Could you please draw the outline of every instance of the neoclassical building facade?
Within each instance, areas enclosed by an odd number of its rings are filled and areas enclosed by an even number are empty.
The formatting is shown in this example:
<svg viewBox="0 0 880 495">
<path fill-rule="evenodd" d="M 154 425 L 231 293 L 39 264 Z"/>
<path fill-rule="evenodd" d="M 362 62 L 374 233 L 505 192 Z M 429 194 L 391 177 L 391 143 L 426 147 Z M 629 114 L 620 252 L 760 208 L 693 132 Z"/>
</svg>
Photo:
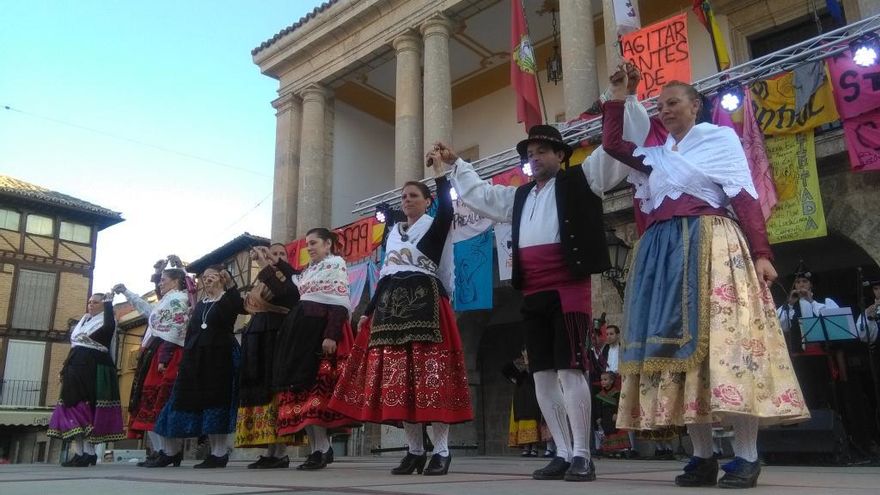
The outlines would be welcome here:
<svg viewBox="0 0 880 495">
<path fill-rule="evenodd" d="M 514 93 L 509 83 L 511 2 L 504 0 L 330 0 L 252 50 L 253 61 L 265 75 L 278 80 L 278 98 L 272 102 L 277 118 L 271 239 L 290 242 L 315 226 L 337 227 L 357 219 L 352 212 L 355 202 L 394 189 L 405 181 L 424 178 L 423 153 L 435 141 L 450 143 L 465 159 L 478 159 L 509 149 L 526 134 L 515 116 Z M 565 122 L 587 110 L 605 88 L 609 69 L 619 62 L 616 39 L 612 0 L 524 0 L 531 38 L 536 50 L 546 121 Z M 800 259 L 815 259 L 813 271 L 827 270 L 833 281 L 858 264 L 876 268 L 880 258 L 880 204 L 876 198 L 880 173 L 852 175 L 839 128 L 817 136 L 817 157 L 829 231 L 827 239 L 780 245 L 777 254 L 779 272 L 788 274 Z M 517 295 L 502 285 L 495 292 L 495 310 L 463 314 L 460 319 L 478 420 L 453 432 L 453 443 L 475 446 L 480 453 L 505 453 L 508 397 L 496 371 L 516 351 L 505 347 L 504 336 L 518 322 Z M 735 65 L 753 58 L 757 40 L 779 47 L 816 35 L 799 33 L 815 23 L 811 3 L 800 0 L 713 0 L 713 6 Z M 687 11 L 692 75 L 694 80 L 716 73 L 710 38 L 691 10 L 692 0 L 638 1 L 642 26 Z M 605 196 L 606 220 L 627 243 L 635 241 L 631 194 L 625 190 Z M 609 283 L 594 276 L 593 304 L 595 313 L 606 312 L 612 321 L 622 311 L 619 296 Z M 880 12 L 877 0 L 842 0 L 848 23 Z M 556 52 L 561 60 L 563 79 L 556 84 L 547 80 L 545 61 Z M 388 429 L 374 436 L 366 447 L 390 447 L 401 443 Z M 842 254 L 840 260 L 821 255 L 829 250 Z M 814 14 L 827 18 L 829 14 L 822 9 Z"/>
</svg>

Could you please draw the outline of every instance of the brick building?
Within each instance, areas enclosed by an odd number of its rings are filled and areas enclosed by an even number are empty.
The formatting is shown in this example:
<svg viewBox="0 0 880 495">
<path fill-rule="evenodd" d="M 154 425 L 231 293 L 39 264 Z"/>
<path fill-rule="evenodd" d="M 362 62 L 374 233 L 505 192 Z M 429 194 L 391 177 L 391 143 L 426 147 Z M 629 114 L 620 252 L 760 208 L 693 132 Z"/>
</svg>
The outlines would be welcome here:
<svg viewBox="0 0 880 495">
<path fill-rule="evenodd" d="M 85 303 L 91 291 L 98 231 L 123 221 L 119 213 L 85 201 L 7 176 L 0 175 L 0 457 L 15 462 L 37 462 L 55 459 L 61 442 L 45 437 L 46 426 L 60 391 L 59 373 L 69 350 L 69 332 L 85 311 Z"/>
</svg>

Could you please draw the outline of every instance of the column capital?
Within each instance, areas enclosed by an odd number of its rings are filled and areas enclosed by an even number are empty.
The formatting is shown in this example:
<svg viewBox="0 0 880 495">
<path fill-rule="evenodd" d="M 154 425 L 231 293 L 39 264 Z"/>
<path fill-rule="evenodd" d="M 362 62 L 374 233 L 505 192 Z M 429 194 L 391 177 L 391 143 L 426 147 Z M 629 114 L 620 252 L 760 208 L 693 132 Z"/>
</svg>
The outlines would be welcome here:
<svg viewBox="0 0 880 495">
<path fill-rule="evenodd" d="M 304 103 L 307 102 L 319 102 L 323 103 L 326 98 L 330 96 L 331 92 L 327 87 L 317 83 L 311 83 L 306 86 L 300 91 L 300 95 Z"/>
<path fill-rule="evenodd" d="M 421 54 L 422 41 L 421 36 L 414 30 L 411 29 L 406 31 L 392 41 L 392 46 L 398 54 L 408 51 L 413 51 Z"/>
<path fill-rule="evenodd" d="M 420 29 L 422 34 L 425 38 L 435 35 L 441 35 L 447 37 L 449 37 L 453 27 L 453 23 L 448 17 L 443 14 L 438 12 L 438 13 L 426 20 L 422 25 Z"/>
<path fill-rule="evenodd" d="M 282 95 L 281 95 L 276 99 L 271 102 L 272 107 L 276 110 L 276 115 L 287 111 L 297 103 L 299 99 L 294 93 L 287 93 Z"/>
</svg>

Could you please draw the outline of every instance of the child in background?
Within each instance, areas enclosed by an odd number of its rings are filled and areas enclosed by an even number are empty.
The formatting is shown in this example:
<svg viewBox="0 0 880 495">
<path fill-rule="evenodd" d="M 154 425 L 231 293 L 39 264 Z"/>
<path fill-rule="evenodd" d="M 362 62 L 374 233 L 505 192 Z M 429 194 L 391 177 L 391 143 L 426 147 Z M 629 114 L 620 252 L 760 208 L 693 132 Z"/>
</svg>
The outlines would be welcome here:
<svg viewBox="0 0 880 495">
<path fill-rule="evenodd" d="M 611 371 L 606 371 L 601 373 L 600 383 L 601 387 L 596 397 L 599 408 L 596 421 L 596 444 L 599 451 L 605 455 L 625 455 L 631 447 L 627 432 L 616 428 L 617 414 L 620 390 L 617 374 Z"/>
</svg>

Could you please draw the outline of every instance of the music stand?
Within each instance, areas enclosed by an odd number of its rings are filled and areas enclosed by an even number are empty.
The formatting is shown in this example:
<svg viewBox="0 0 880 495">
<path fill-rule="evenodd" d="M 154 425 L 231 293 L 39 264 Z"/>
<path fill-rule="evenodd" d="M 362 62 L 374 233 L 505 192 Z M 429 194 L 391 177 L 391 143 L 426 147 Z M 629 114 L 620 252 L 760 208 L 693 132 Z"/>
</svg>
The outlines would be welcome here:
<svg viewBox="0 0 880 495">
<path fill-rule="evenodd" d="M 827 343 L 838 341 L 858 340 L 859 336 L 854 322 L 851 308 L 825 308 L 819 316 L 811 317 L 802 317 L 800 321 L 804 343 Z"/>
</svg>

